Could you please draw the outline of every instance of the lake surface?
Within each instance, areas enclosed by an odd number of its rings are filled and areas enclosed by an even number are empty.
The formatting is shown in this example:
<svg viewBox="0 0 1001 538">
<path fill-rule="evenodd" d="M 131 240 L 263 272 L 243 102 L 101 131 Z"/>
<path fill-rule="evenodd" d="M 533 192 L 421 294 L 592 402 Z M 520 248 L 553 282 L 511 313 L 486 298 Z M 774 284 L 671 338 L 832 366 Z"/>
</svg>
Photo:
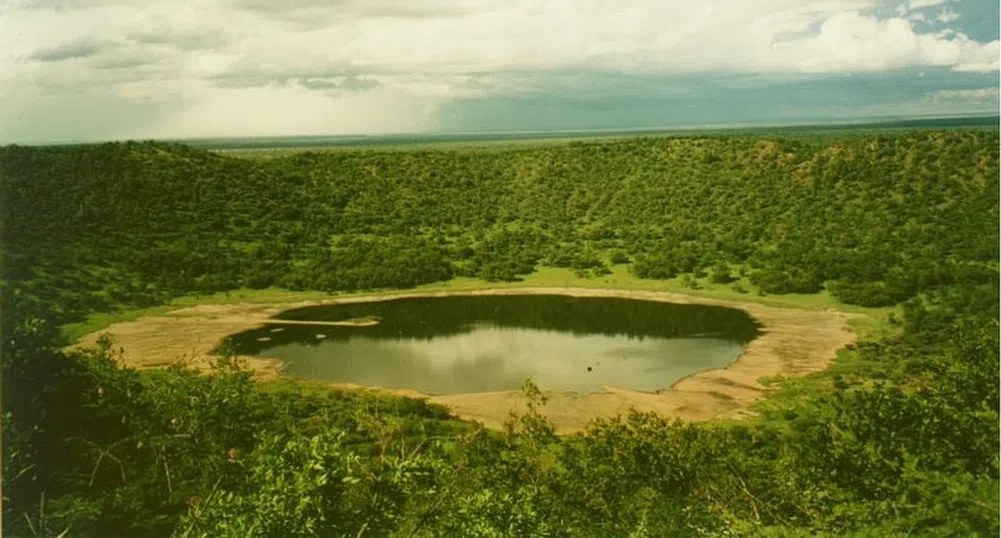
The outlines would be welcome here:
<svg viewBox="0 0 1001 538">
<path fill-rule="evenodd" d="M 300 308 L 285 312 L 275 319 L 302 321 L 340 321 L 376 318 L 380 323 L 369 326 L 348 326 L 275 324 L 235 335 L 230 339 L 237 352 L 285 360 L 288 374 L 317 380 L 416 390 L 434 395 L 519 389 L 529 376 L 543 390 L 572 390 L 583 394 L 602 391 L 602 385 L 646 391 L 657 391 L 694 372 L 729 365 L 758 333 L 756 322 L 743 310 L 699 305 L 686 305 L 615 298 L 582 298 L 557 295 L 527 295 L 519 296 L 461 296 L 430 298 L 406 298 L 375 302 Z"/>
</svg>

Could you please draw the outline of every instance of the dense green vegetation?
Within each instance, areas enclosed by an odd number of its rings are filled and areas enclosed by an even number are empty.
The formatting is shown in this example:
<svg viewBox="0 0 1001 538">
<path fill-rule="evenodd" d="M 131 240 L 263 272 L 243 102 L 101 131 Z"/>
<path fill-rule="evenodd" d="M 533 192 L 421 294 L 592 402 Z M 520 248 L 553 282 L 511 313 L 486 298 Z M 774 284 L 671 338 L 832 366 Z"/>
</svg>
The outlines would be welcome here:
<svg viewBox="0 0 1001 538">
<path fill-rule="evenodd" d="M 894 304 L 927 289 L 966 280 L 977 282 L 992 278 L 997 259 L 997 133 L 954 131 L 848 141 L 818 148 L 806 144 L 746 138 L 644 139 L 497 152 L 308 153 L 267 161 L 233 159 L 180 146 L 134 143 L 68 148 L 3 148 L 0 160 L 8 232 L 3 251 L 7 279 L 25 283 L 69 315 L 124 303 L 152 305 L 172 295 L 269 286 L 330 291 L 411 286 L 468 274 L 494 280 L 514 280 L 540 264 L 574 268 L 583 275 L 604 273 L 613 254 L 631 260 L 639 277 L 664 278 L 710 270 L 724 280 L 728 269 L 750 268 L 752 281 L 766 293 L 816 292 L 826 285 L 841 301 L 872 306 Z"/>
<path fill-rule="evenodd" d="M 304 153 L 267 160 L 240 160 L 175 145 L 128 143 L 81 147 L 0 149 L 0 191 L 2 195 L 4 531 L 12 535 L 155 536 L 631 536 L 857 534 L 996 535 L 998 531 L 998 134 L 984 131 L 929 131 L 816 144 L 769 139 L 715 137 L 629 140 L 500 151 Z M 815 375 L 809 398 L 775 399 L 758 422 L 691 425 L 637 413 L 563 438 L 535 411 L 512 419 L 506 432 L 490 432 L 450 419 L 444 410 L 418 401 L 294 385 L 259 385 L 225 357 L 211 376 L 178 369 L 139 373 L 113 364 L 113 346 L 71 355 L 59 351 L 58 326 L 96 310 L 157 304 L 173 296 L 243 287 L 336 290 L 406 287 L 466 275 L 512 281 L 544 264 L 594 276 L 624 262 L 643 278 L 706 278 L 723 284 L 745 274 L 762 294 L 811 293 L 826 288 L 843 303 L 904 306 L 891 335 L 862 341 L 840 355 L 852 375 Z"/>
</svg>

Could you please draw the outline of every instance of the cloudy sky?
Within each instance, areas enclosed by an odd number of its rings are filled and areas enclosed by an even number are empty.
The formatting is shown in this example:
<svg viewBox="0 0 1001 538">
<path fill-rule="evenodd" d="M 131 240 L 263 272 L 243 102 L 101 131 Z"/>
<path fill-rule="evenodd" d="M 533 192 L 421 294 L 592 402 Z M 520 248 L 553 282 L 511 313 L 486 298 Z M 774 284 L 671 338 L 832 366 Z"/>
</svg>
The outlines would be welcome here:
<svg viewBox="0 0 1001 538">
<path fill-rule="evenodd" d="M 767 124 L 877 117 L 998 113 L 998 0 L 0 0 L 0 144 L 117 139 L 415 132 L 631 128 L 717 124 Z"/>
</svg>

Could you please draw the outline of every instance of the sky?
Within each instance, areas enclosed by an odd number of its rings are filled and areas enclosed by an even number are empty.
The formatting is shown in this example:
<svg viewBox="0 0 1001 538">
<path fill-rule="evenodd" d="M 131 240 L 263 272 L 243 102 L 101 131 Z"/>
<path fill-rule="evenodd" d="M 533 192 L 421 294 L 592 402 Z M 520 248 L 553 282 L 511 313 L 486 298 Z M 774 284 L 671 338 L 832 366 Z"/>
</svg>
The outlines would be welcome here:
<svg viewBox="0 0 1001 538">
<path fill-rule="evenodd" d="M 133 0 L 0 0 L 0 144 L 163 138 L 652 128 L 709 125 L 759 125 L 842 121 L 866 118 L 998 114 L 999 104 L 998 0 Z"/>
</svg>

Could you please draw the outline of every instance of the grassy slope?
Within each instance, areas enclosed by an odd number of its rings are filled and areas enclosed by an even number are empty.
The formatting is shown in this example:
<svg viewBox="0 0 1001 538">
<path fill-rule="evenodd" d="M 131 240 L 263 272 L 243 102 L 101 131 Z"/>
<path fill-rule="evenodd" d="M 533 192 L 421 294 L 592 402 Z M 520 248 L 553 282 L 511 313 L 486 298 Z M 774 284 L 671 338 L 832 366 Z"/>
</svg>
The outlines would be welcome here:
<svg viewBox="0 0 1001 538">
<path fill-rule="evenodd" d="M 571 269 L 541 267 L 518 282 L 489 282 L 475 278 L 460 277 L 444 282 L 419 286 L 411 290 L 389 289 L 335 294 L 318 291 L 294 291 L 272 288 L 259 290 L 245 289 L 220 293 L 188 296 L 174 299 L 169 304 L 141 309 L 130 309 L 90 314 L 85 321 L 64 325 L 63 335 L 71 341 L 119 322 L 133 320 L 142 316 L 161 315 L 175 309 L 202 304 L 263 303 L 289 303 L 338 297 L 399 294 L 408 291 L 464 291 L 529 287 L 603 288 L 625 290 L 660 291 L 717 299 L 757 303 L 768 306 L 814 310 L 832 308 L 846 312 L 862 313 L 868 317 L 854 320 L 852 324 L 861 330 L 872 324 L 872 320 L 884 318 L 894 308 L 868 308 L 842 304 L 825 292 L 817 294 L 790 294 L 778 296 L 762 296 L 746 278 L 739 281 L 749 293 L 739 293 L 731 289 L 732 284 L 714 284 L 699 278 L 700 289 L 692 289 L 684 285 L 680 278 L 665 280 L 639 279 L 630 273 L 627 265 L 612 266 L 613 274 L 601 277 L 587 278 L 577 277 Z"/>
</svg>

